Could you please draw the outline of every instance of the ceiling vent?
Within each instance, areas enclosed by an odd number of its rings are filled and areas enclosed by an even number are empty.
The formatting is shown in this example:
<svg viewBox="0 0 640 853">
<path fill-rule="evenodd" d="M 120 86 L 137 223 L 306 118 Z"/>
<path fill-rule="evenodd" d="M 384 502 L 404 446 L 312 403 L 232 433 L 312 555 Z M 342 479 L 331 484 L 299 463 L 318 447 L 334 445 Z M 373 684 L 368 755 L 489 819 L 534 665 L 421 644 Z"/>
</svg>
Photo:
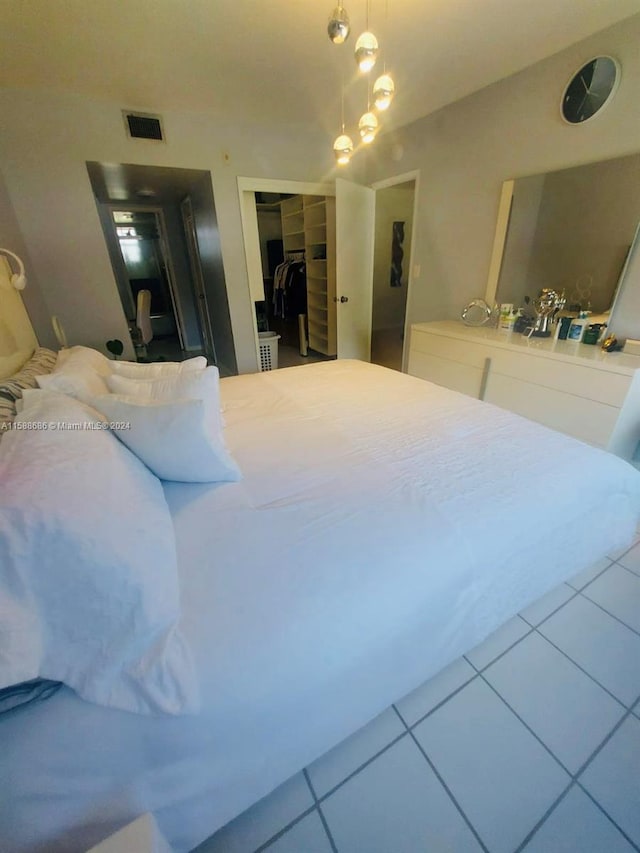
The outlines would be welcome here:
<svg viewBox="0 0 640 853">
<path fill-rule="evenodd" d="M 132 138 L 159 141 L 164 141 L 164 135 L 161 118 L 160 116 L 149 114 L 124 111 L 123 113 L 128 136 Z"/>
</svg>

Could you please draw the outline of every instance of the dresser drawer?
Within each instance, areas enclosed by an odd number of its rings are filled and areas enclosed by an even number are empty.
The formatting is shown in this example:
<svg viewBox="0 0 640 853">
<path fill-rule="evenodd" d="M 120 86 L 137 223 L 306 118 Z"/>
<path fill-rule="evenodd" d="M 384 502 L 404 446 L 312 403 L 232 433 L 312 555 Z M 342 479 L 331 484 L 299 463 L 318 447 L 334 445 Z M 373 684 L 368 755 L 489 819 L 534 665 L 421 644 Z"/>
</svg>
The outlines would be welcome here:
<svg viewBox="0 0 640 853">
<path fill-rule="evenodd" d="M 494 348 L 472 341 L 461 340 L 443 335 L 431 334 L 427 332 L 413 328 L 411 332 L 410 351 L 428 354 L 469 366 L 484 371 L 485 359 L 491 355 Z"/>
<path fill-rule="evenodd" d="M 484 371 L 484 361 L 481 368 L 471 366 L 437 356 L 415 351 L 412 347 L 409 357 L 408 373 L 412 375 L 479 399 L 482 384 Z"/>
<path fill-rule="evenodd" d="M 484 400 L 596 446 L 606 448 L 620 413 L 618 408 L 585 398 L 499 374 L 489 372 Z"/>
<path fill-rule="evenodd" d="M 492 352 L 491 372 L 528 382 L 576 396 L 600 402 L 621 409 L 630 385 L 630 377 L 598 368 L 529 354 L 494 348 Z"/>
</svg>

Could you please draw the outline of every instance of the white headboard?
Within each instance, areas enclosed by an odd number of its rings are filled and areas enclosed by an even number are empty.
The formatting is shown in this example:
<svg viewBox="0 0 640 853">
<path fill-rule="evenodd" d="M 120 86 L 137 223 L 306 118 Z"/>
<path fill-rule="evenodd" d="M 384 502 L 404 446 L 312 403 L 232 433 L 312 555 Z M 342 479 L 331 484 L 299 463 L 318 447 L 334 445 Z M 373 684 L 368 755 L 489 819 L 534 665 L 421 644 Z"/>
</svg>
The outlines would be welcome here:
<svg viewBox="0 0 640 853">
<path fill-rule="evenodd" d="M 22 350 L 34 350 L 38 345 L 38 341 L 23 303 L 20 292 L 15 289 L 11 283 L 11 276 L 12 272 L 6 257 L 0 255 L 0 358 Z"/>
</svg>

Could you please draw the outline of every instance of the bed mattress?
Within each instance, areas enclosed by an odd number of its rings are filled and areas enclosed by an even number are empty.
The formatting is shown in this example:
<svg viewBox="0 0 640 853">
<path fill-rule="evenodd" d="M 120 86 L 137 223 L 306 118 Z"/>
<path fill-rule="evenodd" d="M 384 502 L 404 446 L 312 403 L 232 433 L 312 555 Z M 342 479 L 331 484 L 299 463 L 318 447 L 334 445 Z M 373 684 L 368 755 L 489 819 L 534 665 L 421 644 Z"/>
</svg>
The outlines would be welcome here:
<svg viewBox="0 0 640 853">
<path fill-rule="evenodd" d="M 227 445 L 243 470 L 243 482 L 219 485 L 165 484 L 176 533 L 182 586 L 182 630 L 192 646 L 201 683 L 203 710 L 196 716 L 152 718 L 92 706 L 65 688 L 47 702 L 0 720 L 0 833 L 3 851 L 83 851 L 144 811 L 151 811 L 174 850 L 187 852 L 229 820 L 480 641 L 519 610 L 586 565 L 631 541 L 640 512 L 640 475 L 626 462 L 507 412 L 412 377 L 358 362 L 338 361 L 222 380 Z"/>
</svg>

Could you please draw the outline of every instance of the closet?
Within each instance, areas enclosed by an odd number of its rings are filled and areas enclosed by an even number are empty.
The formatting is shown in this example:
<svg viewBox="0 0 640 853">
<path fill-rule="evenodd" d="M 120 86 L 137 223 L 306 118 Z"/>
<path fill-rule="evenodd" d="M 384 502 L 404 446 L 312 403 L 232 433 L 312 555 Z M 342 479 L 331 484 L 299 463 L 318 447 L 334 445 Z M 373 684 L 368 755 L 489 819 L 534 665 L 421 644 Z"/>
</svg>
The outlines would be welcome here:
<svg viewBox="0 0 640 853">
<path fill-rule="evenodd" d="M 296 195 L 282 200 L 281 210 L 283 247 L 285 259 L 296 260 L 304 259 L 306 272 L 307 312 L 306 334 L 307 340 L 300 340 L 302 353 L 307 347 L 319 353 L 329 356 L 337 355 L 336 328 L 336 253 L 335 198 L 310 195 Z"/>
</svg>

